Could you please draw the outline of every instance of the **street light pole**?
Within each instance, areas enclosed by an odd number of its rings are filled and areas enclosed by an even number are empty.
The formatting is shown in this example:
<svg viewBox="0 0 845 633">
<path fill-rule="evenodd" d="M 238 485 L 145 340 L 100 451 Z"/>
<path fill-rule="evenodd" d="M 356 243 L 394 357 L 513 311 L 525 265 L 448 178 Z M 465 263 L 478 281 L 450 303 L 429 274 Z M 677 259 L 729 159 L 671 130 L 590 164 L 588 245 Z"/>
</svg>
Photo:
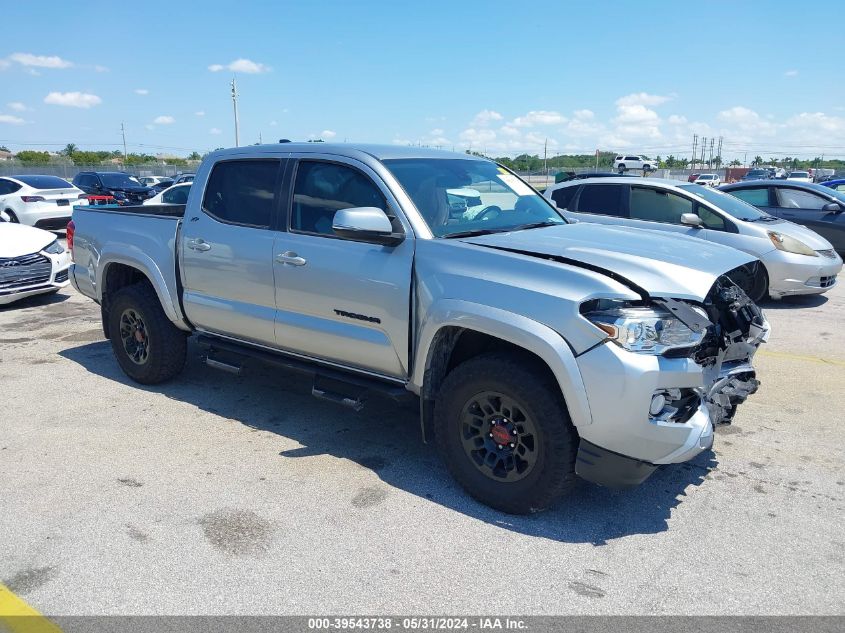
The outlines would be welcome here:
<svg viewBox="0 0 845 633">
<path fill-rule="evenodd" d="M 239 129 L 238 110 L 237 101 L 238 95 L 237 91 L 235 78 L 233 77 L 231 84 L 231 91 L 233 103 L 234 118 L 235 134 L 235 147 L 239 147 Z"/>
</svg>

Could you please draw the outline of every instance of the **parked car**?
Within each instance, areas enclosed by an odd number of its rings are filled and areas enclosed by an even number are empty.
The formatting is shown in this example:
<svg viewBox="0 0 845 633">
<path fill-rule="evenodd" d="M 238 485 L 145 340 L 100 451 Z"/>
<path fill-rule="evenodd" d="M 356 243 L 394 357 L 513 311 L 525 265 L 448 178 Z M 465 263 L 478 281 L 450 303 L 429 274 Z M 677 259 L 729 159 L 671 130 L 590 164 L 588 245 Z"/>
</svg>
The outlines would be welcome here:
<svg viewBox="0 0 845 633">
<path fill-rule="evenodd" d="M 19 175 L 21 176 L 0 177 L 0 221 L 24 224 L 50 230 L 64 229 L 71 217 L 72 205 L 87 203 L 79 200 L 82 191 L 65 180 L 51 175 Z"/>
<path fill-rule="evenodd" d="M 144 185 L 152 189 L 156 192 L 160 192 L 174 185 L 174 181 L 171 177 L 153 176 L 142 176 L 137 179 Z"/>
<path fill-rule="evenodd" d="M 182 173 L 184 174 L 179 174 L 173 177 L 173 184 L 189 183 L 193 181 L 195 177 L 195 173 Z"/>
<path fill-rule="evenodd" d="M 832 177 L 827 180 L 823 181 L 823 186 L 842 192 L 845 191 L 845 179 Z"/>
<path fill-rule="evenodd" d="M 657 162 L 642 155 L 617 155 L 614 160 L 613 167 L 615 170 L 623 172 L 632 169 L 639 169 L 645 171 L 652 171 L 658 168 Z"/>
<path fill-rule="evenodd" d="M 699 173 L 693 173 L 688 176 L 688 182 L 693 183 L 694 183 L 701 174 Z"/>
<path fill-rule="evenodd" d="M 791 181 L 801 182 L 806 183 L 812 183 L 813 179 L 810 174 L 806 171 L 793 171 L 788 174 L 787 179 Z"/>
<path fill-rule="evenodd" d="M 721 186 L 721 190 L 729 193 L 757 207 L 766 213 L 788 221 L 808 227 L 828 240 L 839 255 L 845 256 L 845 193 L 827 186 L 790 180 L 783 180 L 754 183 L 739 183 Z"/>
<path fill-rule="evenodd" d="M 750 169 L 743 177 L 742 175 L 741 181 L 749 181 L 756 180 L 771 179 L 774 175 L 767 169 L 758 168 L 760 169 Z"/>
<path fill-rule="evenodd" d="M 57 240 L 55 235 L 48 231 L 25 225 L 3 222 L 0 226 L 0 306 L 34 295 L 55 293 L 68 284 L 68 271 L 70 264 L 70 254 Z"/>
<path fill-rule="evenodd" d="M 136 177 L 124 172 L 80 172 L 73 178 L 73 184 L 87 194 L 99 196 L 110 196 L 114 198 L 116 203 L 120 205 L 133 204 L 139 204 L 154 194 L 153 189 L 142 184 Z"/>
<path fill-rule="evenodd" d="M 152 205 L 173 204 L 182 205 L 186 204 L 191 187 L 191 183 L 184 183 L 186 184 L 174 185 L 158 193 L 154 196 L 144 201 L 142 205 Z"/>
<path fill-rule="evenodd" d="M 635 183 L 625 180 L 603 179 L 596 181 L 550 186 L 544 195 L 564 211 L 566 216 L 587 222 L 594 222 L 680 234 L 736 248 L 760 260 L 761 265 L 736 271 L 732 278 L 755 301 L 768 296 L 776 299 L 787 295 L 824 293 L 833 286 L 842 267 L 842 259 L 837 256 L 828 240 L 808 229 L 773 217 L 740 200 L 708 187 L 689 183 L 672 184 L 670 180 L 642 179 Z"/>
<path fill-rule="evenodd" d="M 569 172 L 561 172 L 556 175 L 555 183 L 575 180 L 582 180 L 588 178 L 617 177 L 621 175 L 617 172 L 613 172 L 595 171 L 593 172 L 585 172 L 581 173 Z M 637 177 L 631 174 L 622 174 L 627 177 Z M 563 177 L 558 179 L 558 175 Z"/>
<path fill-rule="evenodd" d="M 713 187 L 720 185 L 721 183 L 720 177 L 716 174 L 700 174 L 694 182 L 697 184 Z"/>
<path fill-rule="evenodd" d="M 751 358 L 769 333 L 763 314 L 725 274 L 755 259 L 734 249 L 678 237 L 586 224 L 571 224 L 517 175 L 485 158 L 413 147 L 290 143 L 217 151 L 204 158 L 184 209 L 168 206 L 120 210 L 77 207 L 69 233 L 74 255 L 72 281 L 80 292 L 101 304 L 105 333 L 124 372 L 138 383 L 153 384 L 173 378 L 184 368 L 187 337 L 196 331 L 212 366 L 238 373 L 243 363 L 258 359 L 313 374 L 312 394 L 358 410 L 370 391 L 418 401 L 423 435 L 434 440 L 451 473 L 472 496 L 502 511 L 521 513 L 542 510 L 573 486 L 576 475 L 601 484 L 628 487 L 642 483 L 659 464 L 685 462 L 713 445 L 713 424 L 726 422 L 757 385 Z M 473 188 L 492 209 L 472 218 L 451 218 L 448 189 Z"/>
</svg>

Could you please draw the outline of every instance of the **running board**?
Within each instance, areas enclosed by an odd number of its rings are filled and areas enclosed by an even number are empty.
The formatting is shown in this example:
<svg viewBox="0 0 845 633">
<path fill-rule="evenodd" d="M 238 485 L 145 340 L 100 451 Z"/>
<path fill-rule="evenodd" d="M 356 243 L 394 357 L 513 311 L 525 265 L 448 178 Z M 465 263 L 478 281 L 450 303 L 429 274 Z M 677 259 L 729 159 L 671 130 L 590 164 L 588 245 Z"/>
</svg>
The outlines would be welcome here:
<svg viewBox="0 0 845 633">
<path fill-rule="evenodd" d="M 211 367 L 239 375 L 243 366 L 242 360 L 252 359 L 313 376 L 312 396 L 329 401 L 360 411 L 363 407 L 367 393 L 375 393 L 399 401 L 410 401 L 414 395 L 402 385 L 368 376 L 325 366 L 321 364 L 235 342 L 203 334 L 198 337 L 198 343 L 208 348 L 205 363 Z M 225 361 L 216 356 L 216 351 L 228 357 Z"/>
</svg>

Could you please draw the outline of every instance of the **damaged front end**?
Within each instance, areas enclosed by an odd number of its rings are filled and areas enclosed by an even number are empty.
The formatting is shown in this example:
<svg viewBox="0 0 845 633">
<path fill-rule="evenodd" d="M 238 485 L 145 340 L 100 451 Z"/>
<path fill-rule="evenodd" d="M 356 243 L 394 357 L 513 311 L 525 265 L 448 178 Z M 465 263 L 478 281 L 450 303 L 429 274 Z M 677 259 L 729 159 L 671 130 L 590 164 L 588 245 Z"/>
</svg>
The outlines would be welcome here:
<svg viewBox="0 0 845 633">
<path fill-rule="evenodd" d="M 718 278 L 701 306 L 707 317 L 688 303 L 670 299 L 657 300 L 689 327 L 697 331 L 706 331 L 701 343 L 689 354 L 703 369 L 704 388 L 701 397 L 708 409 L 712 422 L 717 425 L 731 423 L 738 406 L 757 390 L 760 383 L 751 362 L 760 344 L 768 340 L 770 328 L 760 308 L 732 281 L 729 273 Z"/>
</svg>

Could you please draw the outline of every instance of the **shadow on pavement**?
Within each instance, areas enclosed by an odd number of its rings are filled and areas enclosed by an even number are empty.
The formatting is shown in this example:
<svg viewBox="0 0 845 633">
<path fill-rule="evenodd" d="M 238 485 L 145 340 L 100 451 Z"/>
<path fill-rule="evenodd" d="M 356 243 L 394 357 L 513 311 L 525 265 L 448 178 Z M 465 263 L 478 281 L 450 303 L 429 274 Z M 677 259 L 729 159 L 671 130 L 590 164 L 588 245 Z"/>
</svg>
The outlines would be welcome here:
<svg viewBox="0 0 845 633">
<path fill-rule="evenodd" d="M 765 310 L 787 310 L 818 307 L 824 305 L 829 300 L 826 295 L 806 295 L 788 296 L 778 300 L 773 300 L 769 299 L 759 305 Z"/>
<path fill-rule="evenodd" d="M 29 308 L 34 308 L 62 302 L 70 298 L 70 294 L 64 294 L 61 290 L 57 293 L 35 295 L 4 305 L 0 305 L 0 312 L 4 312 Z"/>
<path fill-rule="evenodd" d="M 280 453 L 280 468 L 284 468 L 284 460 L 325 454 L 350 460 L 374 471 L 385 483 L 474 518 L 519 533 L 563 542 L 601 544 L 625 536 L 667 531 L 671 511 L 681 503 L 691 486 L 698 486 L 717 465 L 713 452 L 705 452 L 689 463 L 661 467 L 639 488 L 623 491 L 610 490 L 579 480 L 574 492 L 549 511 L 529 516 L 512 516 L 491 509 L 473 500 L 451 479 L 433 446 L 421 443 L 417 406 L 399 405 L 388 399 L 373 398 L 360 413 L 314 399 L 310 394 L 311 383 L 306 376 L 257 364 L 247 365 L 239 377 L 209 368 L 200 361 L 202 351 L 192 339 L 189 345 L 189 359 L 184 372 L 170 383 L 148 387 L 136 384 L 121 372 L 107 340 L 66 349 L 58 353 L 93 373 L 138 389 L 162 394 L 253 428 L 272 432 L 299 442 L 303 447 Z"/>
</svg>

